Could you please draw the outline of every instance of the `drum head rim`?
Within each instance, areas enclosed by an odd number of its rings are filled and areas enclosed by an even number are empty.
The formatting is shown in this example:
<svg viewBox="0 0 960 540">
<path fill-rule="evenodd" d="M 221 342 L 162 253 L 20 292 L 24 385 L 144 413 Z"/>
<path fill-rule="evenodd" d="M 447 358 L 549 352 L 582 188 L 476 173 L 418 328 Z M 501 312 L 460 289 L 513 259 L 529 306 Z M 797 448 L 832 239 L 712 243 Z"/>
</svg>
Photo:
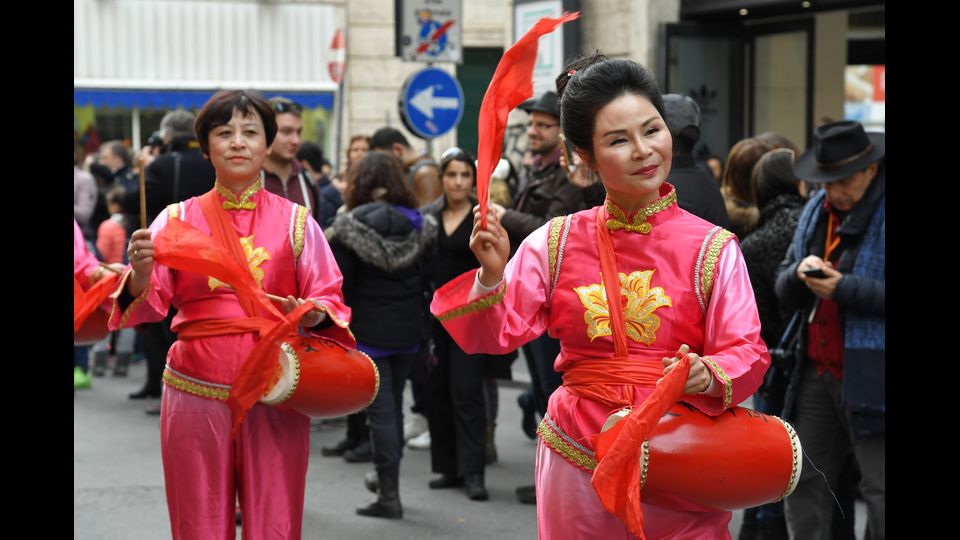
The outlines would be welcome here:
<svg viewBox="0 0 960 540">
<path fill-rule="evenodd" d="M 799 481 L 802 468 L 802 447 L 798 436 L 793 426 L 779 417 L 770 415 L 783 425 L 787 432 L 790 439 L 792 454 L 791 475 L 784 493 L 774 502 L 778 502 L 784 499 L 794 491 Z"/>
<path fill-rule="evenodd" d="M 300 361 L 293 347 L 288 342 L 282 342 L 280 345 L 281 352 L 285 353 L 286 363 L 280 362 L 283 369 L 281 379 L 271 390 L 265 397 L 260 400 L 264 404 L 274 406 L 281 404 L 290 398 L 296 390 L 299 382 L 300 374 Z M 287 387 L 285 391 L 281 391 L 277 397 L 269 397 L 276 390 L 285 386 Z"/>
<path fill-rule="evenodd" d="M 376 398 L 379 392 L 380 382 L 380 376 L 379 371 L 375 363 L 370 356 L 363 352 L 358 349 L 352 349 L 360 354 L 369 361 L 373 369 L 375 377 L 375 387 L 370 400 L 366 405 L 364 409 L 368 408 L 373 402 Z"/>
</svg>

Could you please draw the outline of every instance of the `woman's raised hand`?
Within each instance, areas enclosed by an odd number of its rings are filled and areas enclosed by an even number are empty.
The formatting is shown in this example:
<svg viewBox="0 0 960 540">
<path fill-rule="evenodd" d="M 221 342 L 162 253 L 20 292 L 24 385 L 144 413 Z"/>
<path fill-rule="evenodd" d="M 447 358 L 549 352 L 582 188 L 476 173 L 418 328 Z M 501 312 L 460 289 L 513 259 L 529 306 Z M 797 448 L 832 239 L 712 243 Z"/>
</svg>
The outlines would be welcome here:
<svg viewBox="0 0 960 540">
<path fill-rule="evenodd" d="M 496 214 L 492 209 L 488 209 L 486 220 L 487 225 L 486 229 L 481 227 L 482 221 L 479 204 L 474 209 L 474 225 L 469 245 L 481 266 L 479 277 L 481 284 L 488 287 L 495 285 L 501 281 L 506 264 L 509 257 L 510 248 L 508 234 L 501 224 Z"/>
</svg>

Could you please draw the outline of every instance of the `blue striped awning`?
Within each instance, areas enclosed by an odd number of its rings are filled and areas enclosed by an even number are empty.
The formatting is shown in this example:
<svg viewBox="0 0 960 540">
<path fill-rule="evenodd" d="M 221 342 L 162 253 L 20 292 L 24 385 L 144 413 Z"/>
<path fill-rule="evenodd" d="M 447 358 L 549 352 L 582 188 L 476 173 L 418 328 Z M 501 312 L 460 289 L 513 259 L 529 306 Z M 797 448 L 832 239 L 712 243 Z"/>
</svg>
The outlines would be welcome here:
<svg viewBox="0 0 960 540">
<path fill-rule="evenodd" d="M 117 89 L 75 88 L 74 97 L 76 105 L 81 106 L 93 105 L 95 107 L 155 109 L 174 109 L 180 107 L 191 109 L 199 109 L 217 90 L 141 90 Z M 333 108 L 334 96 L 332 92 L 318 92 L 314 93 L 296 92 L 262 91 L 267 98 L 279 95 L 286 97 L 309 109 L 320 107 L 329 110 Z"/>
</svg>

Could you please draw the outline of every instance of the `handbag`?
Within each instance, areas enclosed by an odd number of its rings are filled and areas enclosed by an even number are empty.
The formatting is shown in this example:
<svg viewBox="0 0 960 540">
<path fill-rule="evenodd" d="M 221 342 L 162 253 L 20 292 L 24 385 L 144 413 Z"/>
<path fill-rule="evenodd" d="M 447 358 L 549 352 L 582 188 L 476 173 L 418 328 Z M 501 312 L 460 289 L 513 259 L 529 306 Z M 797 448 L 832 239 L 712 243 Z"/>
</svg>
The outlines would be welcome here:
<svg viewBox="0 0 960 540">
<path fill-rule="evenodd" d="M 791 380 L 792 375 L 798 364 L 802 353 L 801 348 L 801 338 L 804 316 L 802 309 L 798 309 L 792 316 L 784 329 L 776 346 L 769 350 L 771 358 L 771 365 L 766 374 L 760 389 L 761 396 L 766 400 L 778 402 L 784 399 L 784 395 Z"/>
</svg>

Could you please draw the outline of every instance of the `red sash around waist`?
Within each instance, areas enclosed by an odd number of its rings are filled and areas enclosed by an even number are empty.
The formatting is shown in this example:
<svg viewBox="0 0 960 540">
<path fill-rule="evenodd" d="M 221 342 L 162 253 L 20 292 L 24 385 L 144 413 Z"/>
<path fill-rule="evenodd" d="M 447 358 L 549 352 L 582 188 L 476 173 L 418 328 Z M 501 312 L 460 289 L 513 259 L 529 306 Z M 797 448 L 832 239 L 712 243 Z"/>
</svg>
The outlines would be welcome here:
<svg viewBox="0 0 960 540">
<path fill-rule="evenodd" d="M 563 373 L 563 385 L 571 393 L 579 397 L 589 399 L 613 408 L 630 407 L 634 402 L 634 387 L 654 388 L 663 374 L 663 366 L 661 361 L 640 359 L 621 356 L 620 357 L 587 359 L 579 361 Z M 612 387 L 620 387 L 620 392 Z"/>
</svg>

